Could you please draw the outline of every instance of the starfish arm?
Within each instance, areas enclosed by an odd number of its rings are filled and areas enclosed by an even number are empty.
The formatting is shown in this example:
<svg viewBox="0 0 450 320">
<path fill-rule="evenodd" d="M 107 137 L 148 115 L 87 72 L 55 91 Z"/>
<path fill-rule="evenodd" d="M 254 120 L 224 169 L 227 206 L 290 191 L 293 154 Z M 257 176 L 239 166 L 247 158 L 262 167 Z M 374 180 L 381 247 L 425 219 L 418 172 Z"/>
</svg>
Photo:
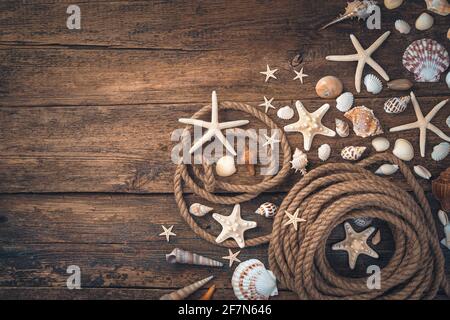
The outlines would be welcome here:
<svg viewBox="0 0 450 320">
<path fill-rule="evenodd" d="M 217 242 L 215 243 L 220 243 L 224 241 L 230 237 L 226 231 L 227 230 L 222 230 L 222 231 L 217 237 L 215 241 Z"/>
<path fill-rule="evenodd" d="M 205 128 L 209 128 L 211 123 L 202 120 L 187 118 L 180 118 L 178 121 L 184 124 L 188 124 Z"/>
<path fill-rule="evenodd" d="M 331 61 L 348 61 L 346 62 L 353 61 L 358 61 L 358 55 L 356 54 L 351 54 L 349 55 L 332 55 L 326 56 L 326 60 Z"/>
<path fill-rule="evenodd" d="M 358 93 L 362 92 L 361 91 L 361 81 L 364 67 L 365 63 L 361 60 L 358 60 L 357 69 L 356 67 L 355 76 L 355 87 Z"/>
<path fill-rule="evenodd" d="M 345 249 L 346 244 L 346 240 L 343 240 L 343 241 L 336 243 L 332 245 L 332 250 L 336 251 L 345 250 L 344 247 Z"/>
<path fill-rule="evenodd" d="M 330 137 L 332 137 L 336 136 L 336 132 L 333 130 L 327 127 L 323 126 L 322 125 L 322 129 L 320 133 L 323 135 Z"/>
<path fill-rule="evenodd" d="M 406 124 L 394 127 L 389 129 L 390 132 L 395 132 L 407 130 L 419 128 L 420 126 L 418 122 L 417 121 L 415 122 Z"/>
<path fill-rule="evenodd" d="M 212 94 L 212 114 L 211 123 L 218 123 L 218 103 L 216 91 L 213 91 Z"/>
<path fill-rule="evenodd" d="M 371 257 L 375 258 L 379 258 L 379 257 L 378 253 L 368 246 L 367 247 L 367 252 L 363 252 L 363 254 L 365 254 Z"/>
<path fill-rule="evenodd" d="M 310 134 L 312 133 L 307 132 L 303 132 L 304 147 L 305 151 L 309 151 L 311 148 L 312 143 L 313 139 L 313 135 Z"/>
<path fill-rule="evenodd" d="M 390 34 L 392 32 L 388 31 L 387 31 L 376 40 L 366 51 L 368 55 L 370 55 L 380 47 L 381 45 L 387 38 Z"/>
<path fill-rule="evenodd" d="M 231 145 L 227 140 L 219 129 L 218 128 L 215 132 L 215 136 L 216 136 L 230 153 L 234 156 L 236 155 L 236 153 L 234 149 Z"/>
<path fill-rule="evenodd" d="M 247 120 L 235 120 L 237 121 L 232 121 L 221 123 L 219 124 L 218 128 L 221 129 L 225 129 L 242 126 L 247 124 L 250 122 Z"/>
<path fill-rule="evenodd" d="M 329 109 L 330 107 L 329 103 L 322 105 L 320 108 L 313 112 L 312 116 L 315 117 L 317 116 L 320 121 Z"/>
<path fill-rule="evenodd" d="M 387 81 L 391 80 L 383 68 L 375 61 L 371 58 L 370 58 L 368 59 L 367 60 L 367 64 L 368 64 L 381 76 Z"/>
<path fill-rule="evenodd" d="M 300 119 L 306 115 L 307 113 L 307 112 L 304 106 L 301 101 L 297 100 L 295 105 L 296 107 L 296 109 L 299 115 L 299 119 Z"/>
<path fill-rule="evenodd" d="M 194 152 L 206 142 L 210 140 L 214 134 L 214 130 L 209 129 L 199 140 L 196 141 L 196 142 L 191 148 L 189 151 L 190 154 L 194 153 Z"/>
<path fill-rule="evenodd" d="M 450 137 L 448 136 L 438 128 L 434 125 L 430 123 L 429 123 L 427 127 L 430 130 L 440 137 L 442 139 L 448 142 L 450 142 Z"/>
<path fill-rule="evenodd" d="M 358 259 L 359 254 L 354 252 L 350 250 L 346 250 L 348 254 L 349 262 L 349 268 L 353 270 L 355 268 L 357 259 Z"/>
<path fill-rule="evenodd" d="M 296 126 L 298 122 L 294 123 L 284 126 L 284 131 L 287 132 L 296 132 L 297 130 L 296 131 Z"/>
<path fill-rule="evenodd" d="M 425 118 L 428 122 L 439 112 L 442 107 L 444 107 L 449 100 L 450 99 L 445 99 L 447 100 L 444 100 L 439 103 L 427 114 Z"/>
<path fill-rule="evenodd" d="M 416 116 L 418 120 L 419 121 L 424 119 L 423 113 L 421 111 L 420 106 L 414 93 L 413 94 L 412 90 L 410 94 L 412 102 Z"/>
<path fill-rule="evenodd" d="M 350 34 L 350 38 L 353 45 L 358 53 L 365 53 L 365 51 L 363 47 L 361 45 L 357 38 L 352 34 Z"/>
<path fill-rule="evenodd" d="M 424 127 L 420 127 L 419 144 L 421 157 L 425 157 L 426 145 L 426 128 Z"/>
</svg>

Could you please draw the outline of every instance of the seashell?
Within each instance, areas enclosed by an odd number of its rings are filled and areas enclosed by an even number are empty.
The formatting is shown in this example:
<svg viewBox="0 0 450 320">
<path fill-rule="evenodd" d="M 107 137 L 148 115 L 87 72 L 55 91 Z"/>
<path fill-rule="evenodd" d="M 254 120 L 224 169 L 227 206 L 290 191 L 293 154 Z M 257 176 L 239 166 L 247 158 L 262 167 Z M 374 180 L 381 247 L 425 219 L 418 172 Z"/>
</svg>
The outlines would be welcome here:
<svg viewBox="0 0 450 320">
<path fill-rule="evenodd" d="M 346 92 L 342 94 L 336 99 L 336 107 L 339 111 L 344 112 L 348 111 L 352 106 L 354 101 L 354 97 L 352 93 L 350 92 Z"/>
<path fill-rule="evenodd" d="M 376 1 L 366 0 L 361 1 L 355 0 L 356 1 L 349 2 L 345 8 L 345 12 L 338 17 L 333 20 L 322 27 L 318 30 L 322 30 L 334 24 L 347 19 L 351 19 L 355 17 L 365 20 L 367 18 L 372 14 L 374 5 L 376 7 Z"/>
<path fill-rule="evenodd" d="M 450 27 L 447 32 L 447 39 L 450 40 Z"/>
<path fill-rule="evenodd" d="M 185 264 L 198 265 L 214 267 L 222 267 L 224 263 L 208 258 L 204 257 L 200 255 L 187 251 L 177 248 L 175 248 L 172 252 L 166 255 L 166 261 L 172 264 L 178 263 L 179 264 Z"/>
<path fill-rule="evenodd" d="M 315 88 L 317 95 L 322 98 L 326 98 L 329 99 L 338 97 L 342 92 L 343 90 L 343 85 L 341 81 L 337 77 L 331 76 L 325 76 L 318 81 Z"/>
<path fill-rule="evenodd" d="M 289 106 L 285 106 L 281 108 L 277 111 L 277 116 L 281 119 L 286 120 L 290 120 L 294 115 L 294 110 Z"/>
<path fill-rule="evenodd" d="M 408 140 L 404 139 L 397 139 L 394 146 L 393 153 L 394 155 L 400 159 L 405 161 L 409 161 L 413 159 L 414 155 L 414 150 L 412 145 Z"/>
<path fill-rule="evenodd" d="M 428 10 L 438 14 L 444 16 L 448 15 L 450 12 L 450 6 L 448 2 L 448 0 L 425 0 L 427 7 Z"/>
<path fill-rule="evenodd" d="M 450 213 L 450 166 L 445 171 L 440 174 L 438 178 L 432 181 L 432 191 L 434 196 L 440 203 L 443 210 Z"/>
<path fill-rule="evenodd" d="M 367 227 L 368 226 L 372 223 L 373 219 L 369 217 L 361 217 L 353 219 L 353 223 L 357 226 L 363 228 Z"/>
<path fill-rule="evenodd" d="M 398 165 L 388 164 L 382 164 L 375 172 L 375 174 L 382 175 L 391 175 L 398 171 L 399 167 Z"/>
<path fill-rule="evenodd" d="M 372 240 L 372 244 L 377 245 L 381 242 L 381 234 L 379 230 L 378 230 L 374 236 L 373 236 Z"/>
<path fill-rule="evenodd" d="M 349 134 L 349 127 L 348 123 L 342 120 L 336 118 L 335 120 L 336 126 L 336 131 L 340 137 L 347 137 Z"/>
<path fill-rule="evenodd" d="M 256 259 L 250 259 L 239 264 L 234 271 L 231 282 L 235 296 L 240 300 L 267 300 L 272 296 L 278 295 L 278 293 L 275 276 L 271 271 L 267 270 L 262 262 Z"/>
<path fill-rule="evenodd" d="M 266 203 L 261 204 L 259 208 L 255 211 L 255 213 L 265 217 L 267 218 L 271 218 L 274 217 L 277 211 L 278 207 L 274 204 L 269 202 L 264 202 Z"/>
<path fill-rule="evenodd" d="M 395 21 L 395 29 L 402 34 L 409 34 L 409 33 L 411 29 L 410 25 L 405 21 L 400 19 Z"/>
<path fill-rule="evenodd" d="M 405 96 L 401 97 L 394 97 L 387 100 L 384 105 L 384 109 L 386 113 L 391 113 L 397 114 L 403 112 L 406 108 L 411 99 L 410 96 Z"/>
<path fill-rule="evenodd" d="M 305 169 L 308 163 L 307 155 L 297 148 L 296 149 L 294 153 L 293 158 L 291 162 L 292 169 L 295 169 L 295 172 L 300 171 L 301 174 L 304 175 L 307 173 L 306 169 Z"/>
<path fill-rule="evenodd" d="M 341 157 L 346 160 L 355 161 L 361 158 L 361 157 L 366 149 L 366 147 L 360 146 L 348 146 L 344 148 L 343 148 L 341 152 Z"/>
<path fill-rule="evenodd" d="M 413 83 L 410 80 L 406 79 L 398 79 L 390 81 L 387 83 L 387 87 L 392 90 L 399 91 L 404 91 L 409 90 L 413 87 Z"/>
<path fill-rule="evenodd" d="M 447 226 L 450 222 L 449 223 L 449 219 L 447 215 L 443 210 L 439 210 L 438 212 L 438 216 L 439 220 L 443 226 Z"/>
<path fill-rule="evenodd" d="M 402 5 L 403 1 L 404 0 L 384 0 L 384 4 L 386 8 L 391 10 L 397 8 Z"/>
<path fill-rule="evenodd" d="M 417 82 L 438 82 L 441 74 L 449 67 L 450 61 L 448 53 L 444 47 L 434 40 L 430 39 L 421 39 L 413 42 L 408 46 L 403 55 L 402 62 L 405 68 L 409 71 L 413 73 Z"/>
<path fill-rule="evenodd" d="M 331 148 L 329 144 L 322 144 L 318 149 L 318 156 L 320 160 L 325 161 L 330 157 L 331 153 Z"/>
<path fill-rule="evenodd" d="M 422 31 L 427 30 L 431 28 L 434 22 L 434 18 L 429 14 L 425 12 L 424 11 L 416 20 L 415 25 L 416 29 Z"/>
<path fill-rule="evenodd" d="M 196 282 L 190 285 L 173 292 L 168 294 L 163 295 L 160 299 L 161 300 L 183 300 L 196 291 L 201 287 L 210 281 L 213 277 L 214 276 L 210 276 L 206 278 Z"/>
<path fill-rule="evenodd" d="M 431 177 L 432 176 L 429 170 L 422 166 L 418 165 L 417 165 L 415 166 L 414 167 L 414 172 L 419 176 L 425 179 L 429 180 Z"/>
<path fill-rule="evenodd" d="M 231 156 L 227 155 L 222 157 L 217 161 L 216 166 L 216 171 L 217 175 L 224 177 L 227 177 L 232 175 L 236 172 L 236 168 L 234 160 L 235 159 Z"/>
<path fill-rule="evenodd" d="M 216 285 L 212 285 L 199 299 L 200 300 L 211 300 L 212 297 L 216 289 Z"/>
<path fill-rule="evenodd" d="M 436 161 L 440 161 L 447 157 L 450 151 L 450 143 L 446 142 L 443 142 L 439 144 L 435 146 L 434 146 L 433 150 L 431 154 L 431 158 Z"/>
<path fill-rule="evenodd" d="M 190 206 L 189 211 L 190 213 L 195 216 L 201 217 L 205 215 L 213 210 L 213 208 L 203 205 L 199 203 L 194 203 Z"/>
<path fill-rule="evenodd" d="M 446 123 L 449 128 L 450 128 L 450 116 L 448 116 L 446 120 Z"/>
<path fill-rule="evenodd" d="M 353 125 L 353 130 L 357 136 L 363 137 L 367 137 L 377 135 L 383 133 L 379 120 L 375 116 L 372 110 L 363 106 L 358 106 L 345 113 L 344 116 L 348 119 L 352 121 Z"/>
<path fill-rule="evenodd" d="M 365 75 L 364 82 L 367 91 L 373 94 L 377 94 L 381 92 L 383 87 L 381 80 L 379 78 L 372 74 Z"/>
<path fill-rule="evenodd" d="M 446 79 L 446 83 L 449 89 L 450 89 L 450 72 L 448 73 L 447 74 Z"/>
<path fill-rule="evenodd" d="M 372 145 L 377 152 L 382 152 L 388 150 L 390 146 L 390 143 L 386 138 L 382 137 L 378 137 L 372 140 Z"/>
</svg>

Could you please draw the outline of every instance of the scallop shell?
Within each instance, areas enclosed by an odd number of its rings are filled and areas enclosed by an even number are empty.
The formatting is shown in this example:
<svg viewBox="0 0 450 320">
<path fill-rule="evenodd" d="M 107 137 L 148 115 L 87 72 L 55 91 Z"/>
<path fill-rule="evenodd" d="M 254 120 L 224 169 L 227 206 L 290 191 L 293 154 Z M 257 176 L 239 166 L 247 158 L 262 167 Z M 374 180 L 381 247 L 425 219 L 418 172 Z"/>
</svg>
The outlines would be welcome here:
<svg viewBox="0 0 450 320">
<path fill-rule="evenodd" d="M 203 205 L 199 203 L 194 203 L 190 206 L 189 211 L 190 213 L 195 216 L 201 217 L 205 215 L 213 210 L 213 208 Z"/>
<path fill-rule="evenodd" d="M 418 165 L 417 165 L 415 166 L 414 167 L 414 172 L 419 176 L 425 179 L 429 180 L 431 177 L 432 176 L 429 170 L 422 166 Z"/>
<path fill-rule="evenodd" d="M 336 99 L 336 107 L 339 111 L 344 112 L 348 111 L 352 106 L 354 101 L 354 97 L 352 93 L 350 92 L 346 92 L 342 94 L 337 98 Z"/>
<path fill-rule="evenodd" d="M 434 18 L 429 14 L 425 12 L 424 11 L 416 20 L 415 25 L 416 29 L 422 31 L 430 29 L 434 23 Z"/>
<path fill-rule="evenodd" d="M 382 152 L 388 150 L 390 146 L 390 143 L 386 138 L 382 137 L 378 137 L 372 140 L 372 145 L 377 152 Z"/>
<path fill-rule="evenodd" d="M 406 79 L 398 79 L 390 81 L 387 83 L 387 87 L 392 90 L 399 91 L 404 91 L 409 90 L 413 87 L 413 83 L 410 80 Z"/>
<path fill-rule="evenodd" d="M 342 120 L 336 118 L 335 120 L 336 126 L 336 131 L 340 137 L 347 137 L 349 134 L 349 127 L 348 123 Z"/>
<path fill-rule="evenodd" d="M 274 204 L 269 202 L 266 202 L 262 204 L 261 205 L 255 212 L 257 214 L 258 214 L 267 218 L 271 218 L 274 217 L 277 211 L 278 207 Z"/>
<path fill-rule="evenodd" d="M 409 34 L 409 33 L 411 29 L 410 25 L 406 22 L 406 21 L 398 19 L 400 20 L 396 20 L 395 25 L 395 29 L 402 34 Z"/>
<path fill-rule="evenodd" d="M 389 99 L 385 102 L 384 107 L 385 112 L 397 114 L 403 112 L 406 108 L 411 99 L 410 96 L 404 96 L 402 97 L 394 97 Z"/>
<path fill-rule="evenodd" d="M 402 5 L 403 1 L 404 0 L 384 0 L 384 4 L 386 8 L 390 10 L 395 9 Z"/>
<path fill-rule="evenodd" d="M 240 300 L 267 300 L 272 296 L 278 295 L 278 293 L 275 276 L 271 271 L 267 270 L 262 262 L 256 259 L 250 259 L 239 264 L 234 271 L 231 282 L 235 296 Z"/>
<path fill-rule="evenodd" d="M 443 210 L 447 212 L 450 212 L 450 167 L 448 167 L 445 171 L 440 174 L 438 178 L 432 181 L 432 190 L 433 194 L 439 201 Z"/>
<path fill-rule="evenodd" d="M 318 156 L 320 160 L 325 161 L 330 157 L 331 153 L 331 148 L 329 144 L 322 144 L 318 149 Z"/>
<path fill-rule="evenodd" d="M 447 0 L 425 0 L 425 1 L 427 5 L 427 9 L 433 12 L 443 16 L 447 16 L 450 12 L 450 6 Z"/>
<path fill-rule="evenodd" d="M 398 171 L 399 167 L 398 165 L 388 164 L 382 164 L 375 172 L 375 174 L 382 175 L 391 175 Z"/>
<path fill-rule="evenodd" d="M 348 146 L 344 148 L 343 148 L 341 152 L 341 157 L 346 160 L 355 161 L 361 158 L 361 157 L 366 149 L 366 147 L 362 146 Z"/>
<path fill-rule="evenodd" d="M 408 140 L 402 139 L 397 139 L 394 146 L 393 153 L 394 155 L 400 159 L 405 161 L 409 161 L 413 159 L 414 155 L 414 150 L 412 145 Z"/>
<path fill-rule="evenodd" d="M 435 146 L 434 146 L 433 150 L 431 154 L 431 158 L 436 161 L 440 161 L 447 157 L 450 151 L 450 143 L 446 142 L 443 142 L 439 144 Z"/>
<path fill-rule="evenodd" d="M 307 174 L 306 167 L 308 163 L 307 155 L 297 148 L 296 149 L 294 153 L 293 158 L 291 162 L 291 168 L 296 170 L 295 171 L 295 172 L 299 171 L 303 175 Z"/>
<path fill-rule="evenodd" d="M 368 226 L 372 223 L 373 219 L 369 217 L 361 217 L 353 219 L 353 223 L 357 226 L 363 228 L 367 227 Z"/>
<path fill-rule="evenodd" d="M 365 75 L 364 82 L 367 91 L 373 94 L 377 94 L 381 92 L 383 87 L 381 80 L 376 76 L 372 74 Z"/>
<path fill-rule="evenodd" d="M 166 255 L 166 261 L 172 264 L 178 263 L 179 264 L 184 264 L 199 265 L 213 267 L 222 267 L 223 263 L 194 253 L 177 248 L 175 248 L 172 252 Z"/>
<path fill-rule="evenodd" d="M 294 115 L 294 110 L 289 106 L 285 106 L 281 108 L 277 111 L 277 116 L 281 119 L 286 120 L 290 120 Z"/>
<path fill-rule="evenodd" d="M 363 137 L 367 137 L 377 135 L 383 133 L 379 120 L 375 116 L 372 110 L 363 106 L 358 106 L 345 113 L 344 116 L 348 119 L 352 121 L 353 125 L 353 130 L 357 136 Z"/>
<path fill-rule="evenodd" d="M 413 73 L 417 82 L 438 82 L 441 74 L 449 67 L 450 62 L 448 52 L 444 47 L 434 40 L 430 39 L 423 39 L 415 41 L 408 46 L 404 53 L 402 60 L 404 67 L 409 71 Z"/>
<path fill-rule="evenodd" d="M 214 276 L 210 276 L 206 278 L 196 282 L 190 285 L 173 292 L 168 294 L 163 295 L 160 299 L 161 300 L 183 300 L 196 291 L 201 287 L 210 281 L 213 277 Z"/>
<path fill-rule="evenodd" d="M 236 172 L 236 168 L 234 160 L 235 159 L 231 156 L 227 155 L 222 157 L 217 161 L 216 166 L 216 171 L 217 175 L 224 177 L 227 177 L 232 175 Z"/>
<path fill-rule="evenodd" d="M 315 88 L 316 92 L 319 97 L 329 99 L 338 97 L 342 92 L 343 90 L 343 85 L 341 81 L 337 77 L 331 76 L 325 76 L 318 81 Z"/>
</svg>

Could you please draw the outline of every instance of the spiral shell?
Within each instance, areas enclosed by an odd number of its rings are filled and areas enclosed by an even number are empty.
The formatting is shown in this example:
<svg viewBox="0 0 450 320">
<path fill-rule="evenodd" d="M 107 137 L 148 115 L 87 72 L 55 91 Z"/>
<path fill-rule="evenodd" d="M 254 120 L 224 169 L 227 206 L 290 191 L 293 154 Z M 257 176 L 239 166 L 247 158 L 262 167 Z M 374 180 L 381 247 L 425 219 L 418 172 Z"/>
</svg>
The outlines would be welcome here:
<svg viewBox="0 0 450 320">
<path fill-rule="evenodd" d="M 262 204 L 261 205 L 255 212 L 257 214 L 258 214 L 267 218 L 271 218 L 274 217 L 277 211 L 278 207 L 274 204 L 269 202 L 266 202 Z"/>
<path fill-rule="evenodd" d="M 358 106 L 345 113 L 344 116 L 348 119 L 352 121 L 353 125 L 353 130 L 357 136 L 363 137 L 367 137 L 382 134 L 383 132 L 379 120 L 375 116 L 372 110 L 363 106 Z"/>
<path fill-rule="evenodd" d="M 318 156 L 320 160 L 325 161 L 330 157 L 331 153 L 331 148 L 329 144 L 322 144 L 318 149 Z"/>
<path fill-rule="evenodd" d="M 450 213 L 450 166 L 445 171 L 441 172 L 438 178 L 432 181 L 432 190 L 433 194 L 439 201 L 443 210 Z"/>
<path fill-rule="evenodd" d="M 429 180 L 431 177 L 432 176 L 429 170 L 422 166 L 418 165 L 417 165 L 415 166 L 414 167 L 414 172 L 419 176 L 427 180 Z"/>
<path fill-rule="evenodd" d="M 201 217 L 205 215 L 213 210 L 213 208 L 203 205 L 199 203 L 194 203 L 190 206 L 189 211 L 190 213 L 195 216 Z"/>
<path fill-rule="evenodd" d="M 347 137 L 349 134 L 349 127 L 348 123 L 342 120 L 336 118 L 335 120 L 336 126 L 336 131 L 340 137 Z"/>
<path fill-rule="evenodd" d="M 381 80 L 376 76 L 372 74 L 365 75 L 364 82 L 367 91 L 373 94 L 377 94 L 381 92 L 383 87 Z"/>
<path fill-rule="evenodd" d="M 403 112 L 406 108 L 411 99 L 410 96 L 405 96 L 401 97 L 394 97 L 387 100 L 384 105 L 384 109 L 386 113 L 391 113 L 397 114 Z"/>
<path fill-rule="evenodd" d="M 296 149 L 294 153 L 293 158 L 291 162 L 291 168 L 296 170 L 295 171 L 295 172 L 299 171 L 303 175 L 307 174 L 306 167 L 308 163 L 307 155 L 297 148 Z"/>
<path fill-rule="evenodd" d="M 186 298 L 207 283 L 214 277 L 210 276 L 206 278 L 196 282 L 190 285 L 173 292 L 168 294 L 163 295 L 160 299 L 161 300 L 182 300 Z"/>
<path fill-rule="evenodd" d="M 363 154 L 366 149 L 366 147 L 362 146 L 348 146 L 344 148 L 343 148 L 341 152 L 341 157 L 345 160 L 355 161 L 361 158 Z"/>
<path fill-rule="evenodd" d="M 411 29 L 410 25 L 406 22 L 406 21 L 398 19 L 400 20 L 396 20 L 395 25 L 395 29 L 402 34 L 409 34 L 409 33 Z"/>
<path fill-rule="evenodd" d="M 342 94 L 337 98 L 336 99 L 336 107 L 339 111 L 344 112 L 348 111 L 352 106 L 354 101 L 354 97 L 352 93 L 350 92 L 346 92 Z"/>
<path fill-rule="evenodd" d="M 440 161 L 446 158 L 448 155 L 450 151 L 450 144 L 447 142 L 443 142 L 439 144 L 435 146 L 434 146 L 433 150 L 431 154 L 432 159 L 436 161 Z"/>
<path fill-rule="evenodd" d="M 353 223 L 357 226 L 363 228 L 367 227 L 368 226 L 372 223 L 373 219 L 369 217 L 361 217 L 353 219 Z"/>
<path fill-rule="evenodd" d="M 208 258 L 204 257 L 200 255 L 187 251 L 177 248 L 175 248 L 172 252 L 166 255 L 166 261 L 172 264 L 178 263 L 179 264 L 185 264 L 198 265 L 214 267 L 222 267 L 224 263 Z"/>
<path fill-rule="evenodd" d="M 277 116 L 281 119 L 286 120 L 290 120 L 294 115 L 294 110 L 289 106 L 285 106 L 281 108 L 277 111 Z"/>
<path fill-rule="evenodd" d="M 388 164 L 382 164 L 375 172 L 375 174 L 382 175 L 391 175 L 398 171 L 399 167 L 398 165 Z"/>
</svg>

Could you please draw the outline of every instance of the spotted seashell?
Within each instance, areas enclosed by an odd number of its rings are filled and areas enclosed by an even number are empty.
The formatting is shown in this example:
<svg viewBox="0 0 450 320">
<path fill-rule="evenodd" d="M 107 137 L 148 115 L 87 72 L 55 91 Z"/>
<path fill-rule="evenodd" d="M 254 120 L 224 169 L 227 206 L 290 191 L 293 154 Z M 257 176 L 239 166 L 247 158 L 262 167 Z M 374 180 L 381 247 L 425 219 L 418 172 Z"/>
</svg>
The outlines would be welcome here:
<svg viewBox="0 0 450 320">
<path fill-rule="evenodd" d="M 366 149 L 366 147 L 362 146 L 348 146 L 344 148 L 343 148 L 341 152 L 341 157 L 345 160 L 355 161 L 361 158 L 363 154 Z"/>
<path fill-rule="evenodd" d="M 415 173 L 419 176 L 427 180 L 429 180 L 431 177 L 432 176 L 429 170 L 422 166 L 418 165 L 417 165 L 413 168 Z"/>
<path fill-rule="evenodd" d="M 271 218 L 274 217 L 277 211 L 278 207 L 274 204 L 269 202 L 266 202 L 262 204 L 261 205 L 255 212 L 257 214 L 258 214 L 267 218 Z"/>
<path fill-rule="evenodd" d="M 354 101 L 354 97 L 352 93 L 350 92 L 346 92 L 342 94 L 337 98 L 336 99 L 336 107 L 339 111 L 344 112 L 348 111 L 352 106 Z"/>
<path fill-rule="evenodd" d="M 347 137 L 349 134 L 349 127 L 348 123 L 342 120 L 336 118 L 335 120 L 336 126 L 336 131 L 340 137 Z"/>
<path fill-rule="evenodd" d="M 363 228 L 368 226 L 372 223 L 373 219 L 369 217 L 359 217 L 361 218 L 357 218 L 353 219 L 353 223 L 357 226 Z"/>
<path fill-rule="evenodd" d="M 372 110 L 363 106 L 358 106 L 345 113 L 344 116 L 348 119 L 352 121 L 353 125 L 353 130 L 357 136 L 363 137 L 367 137 L 382 134 L 383 132 L 379 120 L 375 116 Z"/>
<path fill-rule="evenodd" d="M 411 29 L 410 25 L 405 21 L 400 19 L 395 21 L 395 29 L 402 34 L 409 34 L 409 33 Z"/>
<path fill-rule="evenodd" d="M 293 158 L 291 162 L 291 168 L 296 170 L 295 171 L 295 172 L 299 171 L 303 175 L 307 174 L 306 167 L 308 163 L 307 155 L 297 148 L 296 149 L 294 153 Z"/>
<path fill-rule="evenodd" d="M 318 149 L 318 156 L 320 160 L 325 161 L 330 157 L 331 153 L 331 148 L 329 144 L 322 144 Z"/>
<path fill-rule="evenodd" d="M 194 203 L 190 206 L 189 211 L 192 215 L 194 215 L 200 217 L 204 216 L 205 215 L 213 210 L 213 208 L 203 205 L 199 203 Z"/>
<path fill-rule="evenodd" d="M 403 112 L 406 108 L 411 99 L 410 96 L 405 96 L 401 97 L 397 97 L 391 98 L 386 101 L 384 105 L 384 109 L 386 111 L 384 112 L 397 114 Z"/>
<path fill-rule="evenodd" d="M 434 147 L 431 155 L 432 159 L 436 161 L 440 161 L 446 158 L 448 155 L 450 151 L 450 143 L 446 142 L 442 142 Z"/>
<path fill-rule="evenodd" d="M 277 116 L 281 119 L 286 120 L 290 120 L 294 115 L 294 110 L 289 106 L 285 106 L 281 108 L 277 111 Z"/>
<path fill-rule="evenodd" d="M 372 74 L 365 75 L 364 82 L 367 91 L 373 94 L 377 94 L 381 92 L 383 87 L 381 80 L 379 78 Z"/>
</svg>

